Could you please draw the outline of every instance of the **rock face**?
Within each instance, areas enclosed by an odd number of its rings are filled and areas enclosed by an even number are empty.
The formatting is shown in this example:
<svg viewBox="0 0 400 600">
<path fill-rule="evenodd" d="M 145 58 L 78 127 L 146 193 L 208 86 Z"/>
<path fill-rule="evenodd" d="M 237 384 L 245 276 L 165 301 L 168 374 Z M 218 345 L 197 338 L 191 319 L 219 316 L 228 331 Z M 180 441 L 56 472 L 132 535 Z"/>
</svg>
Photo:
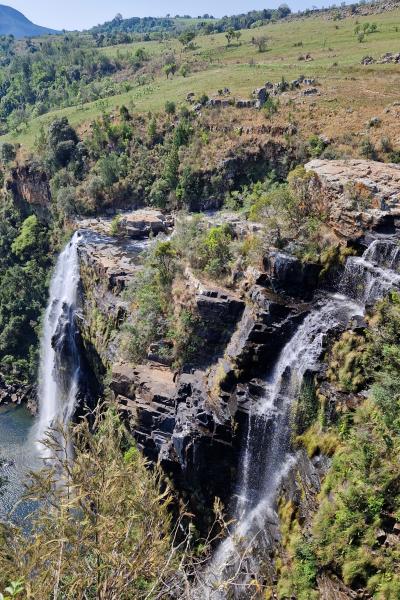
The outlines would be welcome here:
<svg viewBox="0 0 400 600">
<path fill-rule="evenodd" d="M 49 209 L 51 198 L 48 176 L 44 170 L 33 163 L 26 163 L 28 164 L 18 166 L 12 170 L 12 178 L 6 182 L 7 189 L 12 192 L 15 204 L 21 210 L 22 214 L 28 214 L 32 211 L 36 213 L 41 219 L 46 220 L 50 217 L 49 213 Z"/>
<path fill-rule="evenodd" d="M 308 311 L 300 296 L 295 300 L 275 294 L 271 289 L 271 281 L 282 283 L 282 289 L 289 284 L 290 276 L 282 277 L 284 268 L 261 272 L 249 271 L 237 292 L 203 282 L 187 269 L 184 275 L 185 289 L 181 302 L 190 302 L 197 314 L 196 335 L 199 341 L 198 351 L 192 363 L 176 373 L 157 356 L 157 347 L 150 348 L 149 360 L 146 364 L 134 365 L 124 360 L 118 342 L 118 331 L 130 308 L 122 293 L 139 269 L 137 258 L 146 243 L 129 240 L 119 240 L 97 232 L 97 220 L 94 230 L 83 232 L 85 242 L 79 246 L 82 309 L 78 322 L 89 367 L 101 381 L 107 369 L 111 372 L 110 388 L 140 448 L 150 460 L 160 463 L 196 513 L 205 518 L 217 495 L 227 504 L 230 499 L 239 457 L 241 436 L 247 422 L 249 406 L 263 391 L 263 384 L 257 379 L 264 376 L 288 338 Z M 299 269 L 304 279 L 304 274 L 297 262 L 292 275 Z"/>
<path fill-rule="evenodd" d="M 0 405 L 14 404 L 18 405 L 26 403 L 30 411 L 35 415 L 37 411 L 36 391 L 31 385 L 15 385 L 6 383 L 0 373 Z"/>
<path fill-rule="evenodd" d="M 88 359 L 92 368 L 97 374 L 100 379 L 106 370 L 117 360 L 118 348 L 118 342 L 116 335 L 127 314 L 128 305 L 121 295 L 138 270 L 137 260 L 138 256 L 145 246 L 147 242 L 135 243 L 128 240 L 121 241 L 95 232 L 87 230 L 82 233 L 86 243 L 79 245 L 78 252 L 80 261 L 82 313 L 80 317 L 80 327 Z"/>
<path fill-rule="evenodd" d="M 194 509 L 205 516 L 212 505 L 215 494 L 227 502 L 232 482 L 232 469 L 235 462 L 235 455 L 234 433 L 230 427 L 216 422 L 205 401 L 206 397 L 204 373 L 183 374 L 178 378 L 166 367 L 152 363 L 136 366 L 125 363 L 118 363 L 113 367 L 111 387 L 120 408 L 129 423 L 139 447 L 150 460 L 159 462 L 175 483 Z"/>
<path fill-rule="evenodd" d="M 318 285 L 318 279 L 321 269 L 320 265 L 312 263 L 304 263 L 295 257 L 279 252 L 272 251 L 264 259 L 264 266 L 269 278 L 272 290 L 277 293 L 283 293 L 290 296 L 307 300 L 311 298 Z"/>
<path fill-rule="evenodd" d="M 151 235 L 157 235 L 160 233 L 167 233 L 173 225 L 174 221 L 172 216 L 163 214 L 159 211 L 150 209 L 143 209 L 134 211 L 119 213 L 116 215 L 119 219 L 118 224 L 119 233 L 121 238 L 142 239 L 148 238 Z M 110 235 L 111 233 L 113 219 L 110 217 L 99 217 L 80 220 L 77 225 L 83 229 L 87 229 L 105 235 Z"/>
<path fill-rule="evenodd" d="M 306 170 L 316 172 L 322 184 L 322 188 L 325 193 L 330 225 L 337 236 L 343 240 L 358 241 L 369 231 L 388 233 L 393 233 L 400 222 L 400 165 L 394 164 L 388 164 L 367 160 L 313 160 L 306 165 Z"/>
</svg>

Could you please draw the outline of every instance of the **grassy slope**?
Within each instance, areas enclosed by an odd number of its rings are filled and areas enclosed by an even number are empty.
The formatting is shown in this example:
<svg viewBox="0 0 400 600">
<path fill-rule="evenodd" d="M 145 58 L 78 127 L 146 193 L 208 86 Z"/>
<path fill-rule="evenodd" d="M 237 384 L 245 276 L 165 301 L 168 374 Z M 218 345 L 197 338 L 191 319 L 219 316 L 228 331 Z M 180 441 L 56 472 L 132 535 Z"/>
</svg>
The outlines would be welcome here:
<svg viewBox="0 0 400 600">
<path fill-rule="evenodd" d="M 168 99 L 183 103 L 188 92 L 215 94 L 217 89 L 228 86 L 236 97 L 249 97 L 253 89 L 268 80 L 278 81 L 283 76 L 289 80 L 301 75 L 316 76 L 322 85 L 325 93 L 317 99 L 318 105 L 336 111 L 344 106 L 361 107 L 382 107 L 397 99 L 400 89 L 399 65 L 374 65 L 367 67 L 361 65 L 360 60 L 366 54 L 378 57 L 384 53 L 398 51 L 400 35 L 395 28 L 400 26 L 400 9 L 392 12 L 367 18 L 358 18 L 361 23 L 369 20 L 377 23 L 380 31 L 367 37 L 366 42 L 360 44 L 354 34 L 356 17 L 336 22 L 319 17 L 272 24 L 256 30 L 243 30 L 240 45 L 227 48 L 224 34 L 196 38 L 197 48 L 194 52 L 184 53 L 178 41 L 140 43 L 107 48 L 103 50 L 108 56 L 115 56 L 120 52 L 131 51 L 138 47 L 145 47 L 148 53 L 159 55 L 166 51 L 175 50 L 181 62 L 190 62 L 195 59 L 202 62 L 204 69 L 193 73 L 187 78 L 178 76 L 168 81 L 165 76 L 154 80 L 151 84 L 135 88 L 129 92 L 84 105 L 55 111 L 34 119 L 26 130 L 17 136 L 8 135 L 3 138 L 18 141 L 27 147 L 31 147 L 41 124 L 50 122 L 55 116 L 66 115 L 75 127 L 89 121 L 106 109 L 112 109 L 123 104 L 134 105 L 135 111 L 161 110 Z M 267 35 L 269 39 L 269 52 L 258 54 L 250 39 L 254 36 Z M 299 54 L 310 53 L 314 59 L 310 62 L 298 62 Z M 303 41 L 303 48 L 294 47 L 294 43 Z"/>
</svg>

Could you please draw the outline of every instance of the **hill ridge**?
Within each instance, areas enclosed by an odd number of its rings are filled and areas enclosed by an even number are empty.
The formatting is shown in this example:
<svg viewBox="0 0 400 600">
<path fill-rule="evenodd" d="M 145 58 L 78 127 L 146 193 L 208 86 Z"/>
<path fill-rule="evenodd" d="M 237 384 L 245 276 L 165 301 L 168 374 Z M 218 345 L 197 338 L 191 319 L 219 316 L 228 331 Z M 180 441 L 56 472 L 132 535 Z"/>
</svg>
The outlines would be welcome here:
<svg viewBox="0 0 400 600">
<path fill-rule="evenodd" d="M 59 33 L 56 30 L 49 28 L 37 25 L 30 21 L 23 13 L 8 5 L 0 4 L 0 35 L 12 35 L 16 38 L 33 37 L 55 33 Z"/>
</svg>

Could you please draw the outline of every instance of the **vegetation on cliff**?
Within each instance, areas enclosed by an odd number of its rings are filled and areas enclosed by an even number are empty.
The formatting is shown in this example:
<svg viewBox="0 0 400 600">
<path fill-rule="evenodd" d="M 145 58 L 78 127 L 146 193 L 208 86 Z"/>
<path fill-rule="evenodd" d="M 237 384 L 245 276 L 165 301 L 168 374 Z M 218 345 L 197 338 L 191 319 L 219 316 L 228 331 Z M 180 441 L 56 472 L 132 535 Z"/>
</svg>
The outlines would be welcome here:
<svg viewBox="0 0 400 600">
<path fill-rule="evenodd" d="M 284 541 L 288 562 L 282 568 L 278 588 L 281 599 L 295 595 L 298 599 L 317 597 L 317 580 L 324 572 L 340 578 L 349 589 L 365 589 L 370 596 L 379 600 L 393 600 L 400 595 L 399 565 L 400 558 L 397 532 L 392 528 L 400 519 L 400 491 L 398 469 L 400 454 L 399 354 L 400 350 L 400 296 L 394 292 L 387 298 L 379 302 L 369 320 L 369 326 L 362 334 L 347 332 L 333 345 L 328 376 L 338 389 L 350 392 L 367 391 L 367 399 L 360 394 L 356 407 L 345 407 L 333 419 L 322 403 L 314 425 L 299 440 L 306 442 L 308 453 L 326 452 L 322 438 L 328 434 L 335 437 L 332 465 L 324 481 L 312 522 L 302 527 L 294 506 L 284 505 L 281 510 L 285 534 Z M 319 398 L 324 402 L 323 389 Z M 314 436 L 316 444 L 309 443 Z"/>
<path fill-rule="evenodd" d="M 303 316 L 317 286 L 330 287 L 350 254 L 361 253 L 361 237 L 369 228 L 387 226 L 392 194 L 383 195 L 372 185 L 351 181 L 333 198 L 316 172 L 303 166 L 311 159 L 366 158 L 383 162 L 399 162 L 399 143 L 392 131 L 398 115 L 397 62 L 360 62 L 368 50 L 378 57 L 398 43 L 399 10 L 377 15 L 374 26 L 345 7 L 289 21 L 287 7 L 222 18 L 115 19 L 86 33 L 20 42 L 0 37 L 1 206 L 0 211 L 0 382 L 23 385 L 36 383 L 40 327 L 54 255 L 84 217 L 103 217 L 94 227 L 108 223 L 114 246 L 126 249 L 128 235 L 121 212 L 146 207 L 176 215 L 176 228 L 171 237 L 152 240 L 130 269 L 99 265 L 107 300 L 96 304 L 99 287 L 93 287 L 87 330 L 83 344 L 94 356 L 96 332 L 125 365 L 121 377 L 154 360 L 168 381 L 162 430 L 157 406 L 151 406 L 145 417 L 152 423 L 151 455 L 176 466 L 178 487 L 190 454 L 201 453 L 200 435 L 208 437 L 206 468 L 211 470 L 216 438 L 229 457 L 251 403 L 262 393 L 258 376 L 267 373 L 260 348 L 267 339 L 267 367 Z M 326 577 L 350 595 L 357 593 L 379 600 L 395 600 L 399 597 L 400 447 L 400 297 L 393 292 L 369 313 L 366 326 L 361 323 L 329 343 L 325 370 L 314 377 L 308 372 L 293 411 L 293 443 L 324 479 L 318 496 L 314 496 L 298 475 L 295 495 L 279 499 L 282 545 L 275 550 L 276 586 L 270 571 L 260 589 L 251 583 L 255 598 L 263 587 L 282 599 L 318 598 Z M 63 459 L 56 433 L 51 441 L 56 463 L 35 474 L 27 495 L 40 502 L 31 519 L 32 536 L 12 524 L 1 528 L 0 587 L 8 598 L 163 598 L 186 593 L 209 554 L 209 539 L 203 545 L 174 498 L 163 475 L 145 461 L 112 408 L 72 428 L 75 462 Z M 139 410 L 129 396 L 135 380 L 122 385 L 117 399 L 125 414 Z M 160 457 L 157 453 L 177 420 L 180 440 Z M 227 350 L 228 340 L 241 347 L 245 368 Z M 83 286 L 91 287 L 93 273 L 87 264 Z M 197 421 L 195 433 L 188 431 L 186 417 Z M 385 220 L 374 222 L 379 207 L 385 212 Z M 279 276 L 286 280 L 282 290 L 273 286 Z M 226 470 L 234 478 L 237 456 Z M 95 375 L 102 380 L 108 358 Z M 180 388 L 176 381 L 182 373 L 188 376 Z M 145 435 L 140 425 L 135 433 L 141 441 Z M 265 85 L 265 71 L 274 80 Z M 230 395 L 232 379 L 239 385 Z M 237 406 L 244 414 L 235 421 Z"/>
</svg>

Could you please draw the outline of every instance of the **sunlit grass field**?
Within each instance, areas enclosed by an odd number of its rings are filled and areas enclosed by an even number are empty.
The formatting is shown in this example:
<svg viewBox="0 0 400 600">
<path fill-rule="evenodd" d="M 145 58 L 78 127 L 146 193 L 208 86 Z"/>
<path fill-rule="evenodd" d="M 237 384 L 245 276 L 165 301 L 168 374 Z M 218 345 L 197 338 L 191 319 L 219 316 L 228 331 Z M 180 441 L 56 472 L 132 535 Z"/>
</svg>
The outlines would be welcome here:
<svg viewBox="0 0 400 600">
<path fill-rule="evenodd" d="M 184 51 L 178 39 L 164 42 L 146 42 L 103 48 L 102 52 L 113 58 L 132 52 L 141 46 L 152 58 L 174 51 L 179 62 L 196 65 L 189 76 L 176 75 L 170 80 L 163 74 L 142 85 L 135 84 L 130 91 L 94 102 L 54 111 L 32 120 L 20 134 L 9 134 L 3 138 L 19 142 L 27 148 L 32 147 L 41 125 L 49 123 L 56 117 L 66 115 L 73 126 L 79 126 L 92 120 L 105 110 L 112 110 L 124 104 L 135 112 L 161 111 L 167 99 L 183 104 L 188 93 L 213 95 L 221 88 L 228 87 L 235 98 L 249 98 L 254 88 L 263 85 L 267 80 L 278 81 L 284 76 L 288 81 L 301 75 L 316 77 L 321 85 L 331 92 L 331 97 L 318 99 L 319 103 L 329 102 L 341 107 L 351 101 L 352 106 L 393 101 L 400 93 L 400 64 L 362 66 L 361 59 L 368 54 L 378 59 L 383 53 L 400 51 L 400 9 L 392 12 L 366 17 L 354 17 L 336 21 L 323 15 L 270 24 L 260 28 L 242 31 L 239 44 L 228 47 L 225 34 L 196 37 L 194 50 Z M 377 23 L 378 31 L 365 37 L 365 41 L 360 44 L 354 32 L 357 23 L 362 24 L 367 21 Z M 251 41 L 253 37 L 266 36 L 268 40 L 266 52 L 260 53 Z M 308 62 L 299 61 L 299 56 L 310 54 L 312 59 Z"/>
</svg>

